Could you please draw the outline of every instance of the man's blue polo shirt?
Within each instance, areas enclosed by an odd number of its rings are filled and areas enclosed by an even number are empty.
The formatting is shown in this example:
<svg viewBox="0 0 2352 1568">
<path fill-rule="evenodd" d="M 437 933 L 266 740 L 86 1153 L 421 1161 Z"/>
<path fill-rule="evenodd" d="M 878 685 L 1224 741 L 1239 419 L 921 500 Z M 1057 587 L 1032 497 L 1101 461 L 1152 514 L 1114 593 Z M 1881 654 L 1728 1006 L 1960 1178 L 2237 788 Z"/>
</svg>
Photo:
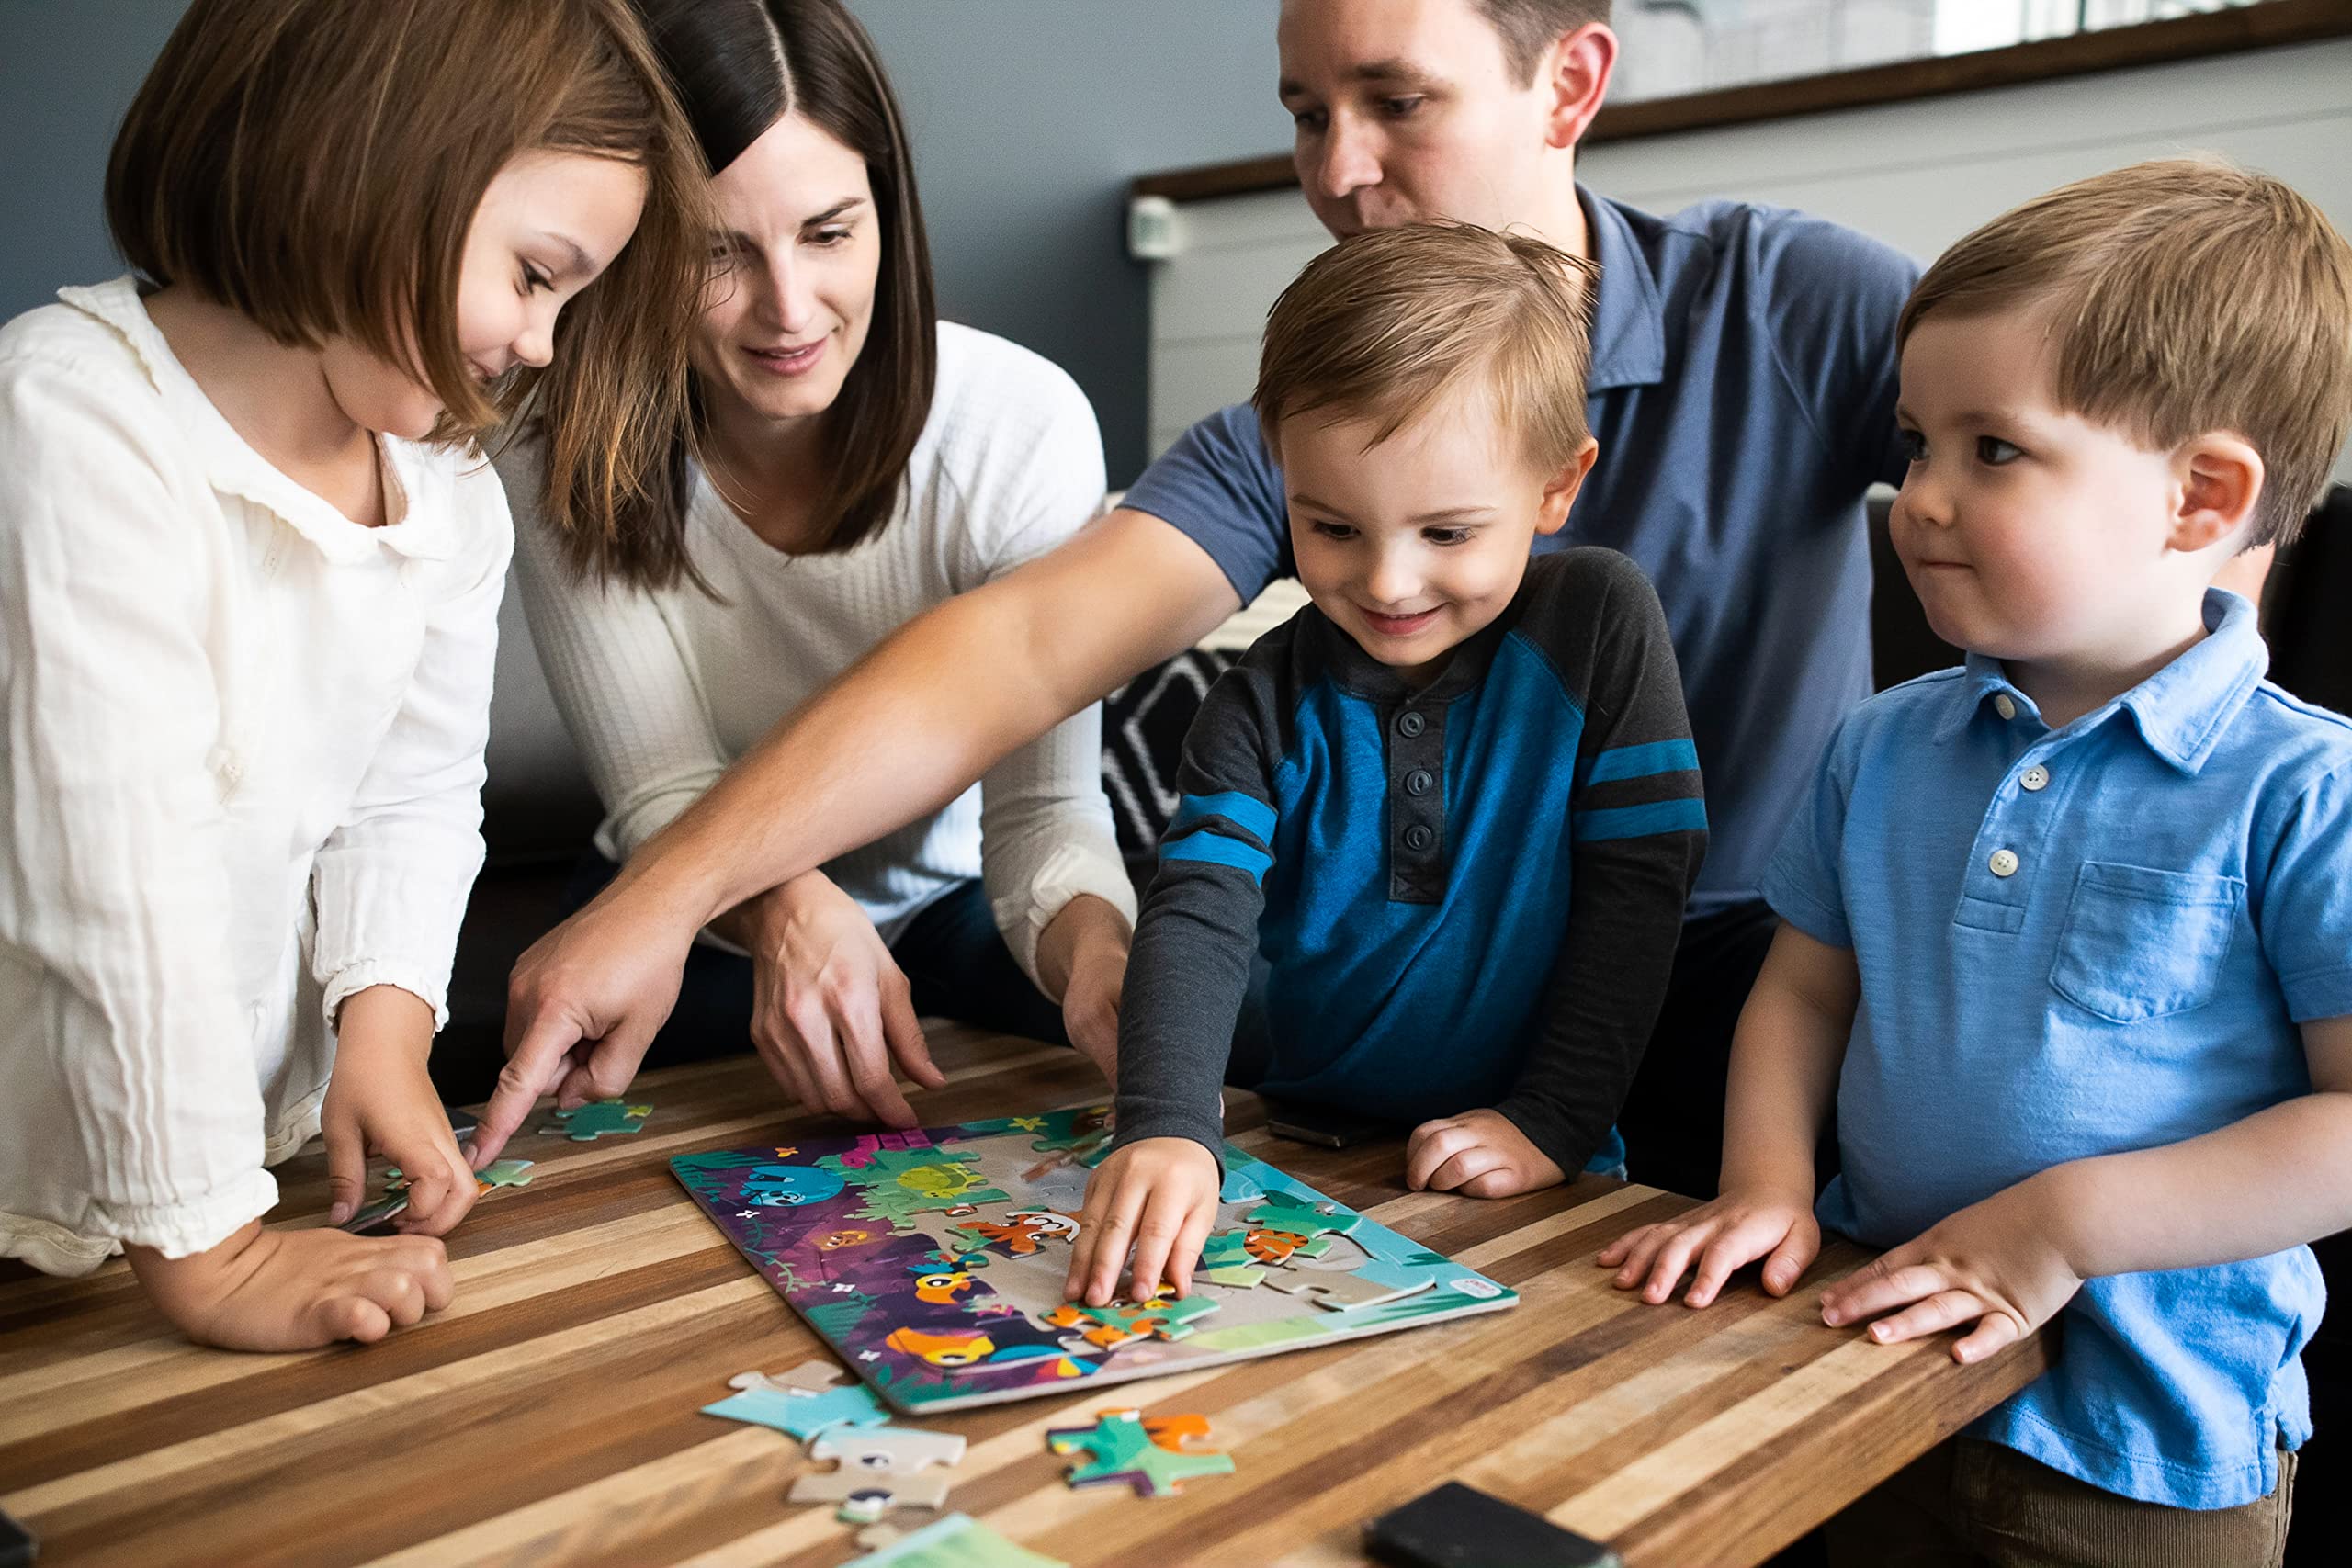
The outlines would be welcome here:
<svg viewBox="0 0 2352 1568">
<path fill-rule="evenodd" d="M 1907 257 L 1858 232 L 1781 209 L 1719 201 L 1657 218 L 1579 188 L 1600 268 L 1588 408 L 1600 454 L 1563 532 L 1535 540 L 1537 551 L 1595 544 L 1632 556 L 1652 580 L 1666 610 L 1707 794 L 1713 839 L 1689 912 L 1699 916 L 1754 899 L 1767 863 L 1838 719 L 1871 690 L 1869 546 L 1862 495 L 1874 479 L 1899 484 L 1905 466 L 1896 434 L 1896 321 L 1918 272 Z M 1127 491 L 1124 505 L 1170 522 L 1210 553 L 1246 603 L 1293 569 L 1284 491 L 1250 406 L 1242 403 L 1197 423 Z"/>
<path fill-rule="evenodd" d="M 2352 720 L 2301 704 L 2262 679 L 2268 660 L 2247 602 L 2216 589 L 2204 602 L 2209 636 L 2135 689 L 2054 732 L 1993 660 L 1982 658 L 1881 694 L 1846 721 L 1765 883 L 1774 910 L 1816 940 L 1855 951 L 1862 993 L 1838 1083 L 1838 1124 L 1843 1168 L 1817 1206 L 1824 1224 L 1879 1247 L 1905 1243 L 1951 1213 L 2060 1162 L 2182 1142 L 2312 1090 L 2298 1023 L 2352 1014 Z M 2312 1253 L 2301 1247 L 2236 1264 L 2091 1280 L 2066 1308 L 2059 1364 L 1973 1430 L 2110 1492 L 2179 1507 L 2229 1507 L 2269 1493 L 2277 1446 L 2299 1447 L 2312 1429 L 2301 1351 L 2320 1320 L 2325 1293 Z"/>
</svg>

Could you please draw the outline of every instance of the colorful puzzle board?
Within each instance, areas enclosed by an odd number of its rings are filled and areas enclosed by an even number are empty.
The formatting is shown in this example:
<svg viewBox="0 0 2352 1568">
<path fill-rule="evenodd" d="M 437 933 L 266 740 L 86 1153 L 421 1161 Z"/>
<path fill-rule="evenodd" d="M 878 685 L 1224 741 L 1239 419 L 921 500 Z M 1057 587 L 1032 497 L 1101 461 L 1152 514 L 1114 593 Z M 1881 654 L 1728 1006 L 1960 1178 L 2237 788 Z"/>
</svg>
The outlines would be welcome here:
<svg viewBox="0 0 2352 1568">
<path fill-rule="evenodd" d="M 955 1410 L 1197 1368 L 1514 1306 L 1516 1292 L 1326 1199 L 1308 1186 L 1228 1145 L 1218 1227 L 1204 1259 L 1231 1284 L 1196 1278 L 1190 1299 L 1118 1312 L 1067 1304 L 1061 1292 L 1089 1174 L 1107 1145 L 1104 1107 L 1091 1107 L 933 1128 L 675 1156 L 673 1171 L 727 1235 L 854 1372 L 900 1412 Z M 1316 1303 L 1327 1290 L 1352 1298 L 1409 1292 L 1342 1310 Z"/>
</svg>

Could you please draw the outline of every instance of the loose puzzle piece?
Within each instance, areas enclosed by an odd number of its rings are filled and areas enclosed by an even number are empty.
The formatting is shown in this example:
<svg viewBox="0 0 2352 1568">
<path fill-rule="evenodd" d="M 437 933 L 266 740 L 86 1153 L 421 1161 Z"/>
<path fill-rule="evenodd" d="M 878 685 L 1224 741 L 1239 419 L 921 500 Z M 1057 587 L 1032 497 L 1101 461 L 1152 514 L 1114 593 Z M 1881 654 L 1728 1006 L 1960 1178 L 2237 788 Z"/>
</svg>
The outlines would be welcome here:
<svg viewBox="0 0 2352 1568">
<path fill-rule="evenodd" d="M 1219 1303 L 1198 1295 L 1177 1301 L 1167 1286 L 1161 1286 L 1146 1302 L 1114 1301 L 1100 1307 L 1068 1302 L 1041 1314 L 1044 1322 L 1054 1327 L 1078 1329 L 1086 1343 L 1109 1351 L 1147 1337 L 1173 1341 L 1193 1333 L 1192 1320 L 1218 1310 Z"/>
<path fill-rule="evenodd" d="M 592 1103 L 555 1111 L 556 1124 L 543 1124 L 536 1130 L 541 1135 L 564 1134 L 573 1141 L 591 1141 L 606 1134 L 634 1134 L 641 1131 L 653 1108 L 647 1104 L 627 1104 L 616 1100 Z"/>
<path fill-rule="evenodd" d="M 1100 1411 L 1094 1427 L 1048 1429 L 1047 1447 L 1057 1455 L 1085 1451 L 1092 1456 L 1087 1463 L 1070 1468 L 1066 1477 L 1071 1487 L 1125 1482 L 1139 1497 L 1176 1495 L 1182 1481 L 1204 1476 L 1233 1473 L 1232 1458 L 1221 1452 L 1190 1450 L 1182 1446 L 1184 1438 L 1206 1436 L 1207 1424 L 1201 1416 L 1166 1417 L 1147 1425 L 1136 1409 Z"/>
<path fill-rule="evenodd" d="M 865 1202 L 858 1216 L 899 1225 L 910 1223 L 914 1213 L 952 1209 L 970 1204 L 1008 1201 L 1008 1194 L 988 1185 L 987 1179 L 968 1167 L 978 1155 L 968 1151 L 876 1148 L 864 1164 L 851 1165 L 845 1156 L 828 1156 L 816 1164 L 861 1190 Z"/>
<path fill-rule="evenodd" d="M 1068 1563 L 1033 1552 L 962 1513 L 952 1513 L 915 1531 L 902 1532 L 893 1526 L 876 1525 L 858 1534 L 858 1545 L 876 1549 L 872 1555 L 857 1558 L 851 1568 L 1069 1568 Z"/>
<path fill-rule="evenodd" d="M 807 1450 L 813 1460 L 838 1460 L 842 1470 L 871 1475 L 905 1476 L 934 1466 L 952 1467 L 961 1462 L 967 1446 L 964 1436 L 886 1426 L 865 1429 L 837 1427 L 820 1433 Z"/>
<path fill-rule="evenodd" d="M 474 1173 L 480 1196 L 496 1188 L 526 1186 L 532 1180 L 527 1173 L 536 1163 L 530 1160 L 501 1159 Z M 387 1168 L 387 1195 L 406 1192 L 411 1180 L 396 1167 Z"/>
<path fill-rule="evenodd" d="M 1270 1281 L 1270 1288 L 1315 1301 L 1316 1305 L 1338 1311 L 1376 1305 L 1411 1296 L 1434 1286 L 1434 1280 L 1424 1279 L 1385 1282 L 1368 1277 L 1364 1271 L 1343 1272 L 1327 1270 L 1286 1272 L 1283 1278 Z"/>
<path fill-rule="evenodd" d="M 943 1506 L 951 1488 L 951 1480 L 945 1475 L 871 1475 L 845 1466 L 830 1472 L 803 1473 L 795 1480 L 786 1498 L 795 1503 L 835 1503 L 838 1506 L 838 1516 L 850 1522 L 875 1522 L 890 1510 L 902 1507 L 936 1509 Z"/>
<path fill-rule="evenodd" d="M 780 1379 L 754 1371 L 739 1374 L 729 1381 L 738 1393 L 702 1408 L 702 1413 L 775 1428 L 804 1440 L 835 1427 L 869 1427 L 883 1426 L 889 1417 L 874 1394 L 862 1384 L 832 1386 L 844 1374 L 827 1363 L 811 1361 L 796 1368 Z"/>
</svg>

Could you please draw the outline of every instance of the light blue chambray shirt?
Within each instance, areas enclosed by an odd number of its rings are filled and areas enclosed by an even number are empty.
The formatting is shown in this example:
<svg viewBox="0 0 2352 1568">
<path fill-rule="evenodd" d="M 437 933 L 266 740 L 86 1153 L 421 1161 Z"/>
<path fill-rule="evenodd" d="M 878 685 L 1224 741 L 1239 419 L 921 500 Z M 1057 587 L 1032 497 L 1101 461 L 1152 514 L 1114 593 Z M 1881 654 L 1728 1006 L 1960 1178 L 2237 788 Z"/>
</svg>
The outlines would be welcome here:
<svg viewBox="0 0 2352 1568">
<path fill-rule="evenodd" d="M 2215 589 L 2204 600 L 2208 637 L 2139 686 L 2056 731 L 1990 658 L 1911 682 L 1870 700 L 1845 721 L 1764 883 L 1772 908 L 1812 937 L 1856 952 L 1862 992 L 1838 1084 L 1841 1170 L 1817 1205 L 1822 1224 L 1878 1247 L 1902 1244 L 1952 1213 L 2059 1162 L 2184 1141 L 2312 1089 L 2298 1023 L 2352 1013 L 2352 721 L 2300 702 L 2263 680 L 2268 658 L 2246 601 Z M 2320 1320 L 2325 1295 L 2313 1255 L 2301 1247 L 2233 1265 L 2094 1279 L 2065 1309 L 2059 1364 L 1970 1430 L 2111 1492 L 2168 1506 L 2217 1509 L 2267 1495 L 2276 1483 L 2276 1447 L 2299 1448 L 2312 1429 L 2301 1351 Z"/>
</svg>

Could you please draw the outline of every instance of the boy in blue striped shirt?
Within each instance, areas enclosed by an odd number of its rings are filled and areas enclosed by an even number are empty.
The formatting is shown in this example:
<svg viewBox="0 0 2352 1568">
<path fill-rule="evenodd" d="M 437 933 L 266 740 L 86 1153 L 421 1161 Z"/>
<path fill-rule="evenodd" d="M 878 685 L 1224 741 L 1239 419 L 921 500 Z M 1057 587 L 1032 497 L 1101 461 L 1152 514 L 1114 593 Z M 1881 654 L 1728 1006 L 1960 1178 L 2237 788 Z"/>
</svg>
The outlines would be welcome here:
<svg viewBox="0 0 2352 1568">
<path fill-rule="evenodd" d="M 1091 1303 L 1109 1300 L 1132 1238 L 1136 1296 L 1164 1281 L 1182 1293 L 1218 1209 L 1221 1082 L 1415 1126 L 1406 1155 L 1409 1185 L 1505 1197 L 1623 1162 L 1613 1123 L 1657 1015 L 1706 836 L 1697 761 L 1662 610 L 1639 568 L 1607 549 L 1568 549 L 1530 560 L 1530 539 L 1560 531 L 1597 448 L 1586 423 L 1587 310 L 1582 265 L 1541 243 L 1451 224 L 1377 231 L 1346 241 L 1307 266 L 1270 314 L 1255 403 L 1283 474 L 1298 574 L 1314 603 L 1258 643 L 1212 690 L 1187 739 L 1176 813 L 1136 931 L 1122 1008 L 1114 1149 L 1094 1175 L 1067 1287 Z"/>
</svg>

